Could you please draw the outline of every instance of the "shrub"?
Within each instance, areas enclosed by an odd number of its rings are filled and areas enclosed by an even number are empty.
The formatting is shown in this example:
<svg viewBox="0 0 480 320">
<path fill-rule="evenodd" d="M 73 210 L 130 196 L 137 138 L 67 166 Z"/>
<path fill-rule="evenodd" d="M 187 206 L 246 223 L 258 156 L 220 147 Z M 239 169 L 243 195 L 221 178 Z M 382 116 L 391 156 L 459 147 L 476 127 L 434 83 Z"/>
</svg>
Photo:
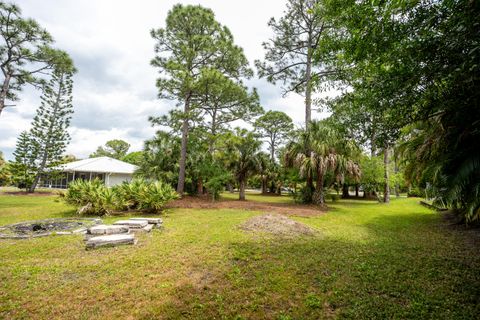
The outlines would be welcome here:
<svg viewBox="0 0 480 320">
<path fill-rule="evenodd" d="M 227 174 L 221 174 L 223 175 L 218 175 L 211 178 L 207 181 L 205 185 L 212 198 L 212 202 L 218 199 L 220 195 L 220 193 L 224 188 L 224 187 L 228 182 L 232 180 L 232 179 L 231 175 Z"/>
<path fill-rule="evenodd" d="M 118 186 L 111 188 L 107 188 L 100 180 L 88 181 L 77 180 L 69 184 L 68 188 L 64 195 L 61 195 L 64 201 L 79 208 L 78 213 L 83 214 L 89 214 L 104 215 L 116 210 L 138 210 L 148 212 L 159 212 L 164 207 L 166 203 L 178 197 L 178 196 L 171 186 L 160 182 L 149 182 L 139 179 L 128 183 L 126 182 Z"/>
<path fill-rule="evenodd" d="M 102 215 L 107 214 L 116 209 L 115 193 L 104 185 L 102 181 L 96 179 L 91 181 L 76 180 L 70 183 L 67 191 L 60 197 L 63 197 L 66 203 L 79 207 L 78 212 L 82 214 L 91 214 Z"/>
<path fill-rule="evenodd" d="M 422 189 L 418 187 L 415 187 L 408 191 L 407 196 L 410 197 L 419 197 L 423 198 L 425 197 L 425 193 Z"/>
<path fill-rule="evenodd" d="M 151 183 L 146 183 L 144 188 L 140 189 L 140 191 L 137 195 L 136 201 L 138 202 L 136 209 L 149 212 L 157 212 L 161 211 L 165 204 L 172 200 L 177 199 L 178 195 L 174 189 L 169 185 L 158 181 Z"/>
</svg>

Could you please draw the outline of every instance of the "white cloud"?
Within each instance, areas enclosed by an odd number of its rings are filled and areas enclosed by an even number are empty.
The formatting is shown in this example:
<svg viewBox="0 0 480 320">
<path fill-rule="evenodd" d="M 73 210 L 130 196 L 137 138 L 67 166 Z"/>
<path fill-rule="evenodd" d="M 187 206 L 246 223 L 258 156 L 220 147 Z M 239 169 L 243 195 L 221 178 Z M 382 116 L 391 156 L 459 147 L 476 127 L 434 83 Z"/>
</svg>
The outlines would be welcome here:
<svg viewBox="0 0 480 320">
<path fill-rule="evenodd" d="M 281 16 L 285 6 L 285 0 L 252 1 L 199 0 L 191 1 L 164 0 L 132 1 L 104 0 L 100 1 L 54 0 L 17 0 L 17 4 L 22 8 L 24 16 L 34 18 L 52 34 L 56 41 L 56 47 L 66 50 L 74 59 L 78 72 L 74 78 L 74 104 L 75 110 L 71 130 L 72 141 L 67 151 L 79 157 L 85 157 L 109 139 L 124 139 L 132 145 L 132 150 L 140 150 L 143 140 L 150 138 L 155 131 L 147 120 L 149 115 L 162 115 L 172 106 L 172 102 L 158 100 L 155 85 L 157 71 L 149 65 L 154 55 L 153 48 L 154 42 L 149 33 L 151 29 L 163 26 L 169 9 L 176 3 L 199 4 L 212 9 L 220 22 L 230 28 L 237 44 L 244 48 L 245 54 L 252 64 L 254 59 L 262 59 L 264 54 L 261 43 L 271 37 L 271 29 L 266 25 L 271 16 Z M 10 159 L 17 135 L 28 127 L 39 101 L 40 92 L 26 87 L 15 109 L 5 110 L 0 117 L 0 148 Z M 263 106 L 267 109 L 277 109 L 288 113 L 297 124 L 302 123 L 304 118 L 303 97 L 293 94 L 282 99 L 280 86 L 273 86 L 264 80 L 254 79 L 247 83 L 257 87 Z"/>
</svg>

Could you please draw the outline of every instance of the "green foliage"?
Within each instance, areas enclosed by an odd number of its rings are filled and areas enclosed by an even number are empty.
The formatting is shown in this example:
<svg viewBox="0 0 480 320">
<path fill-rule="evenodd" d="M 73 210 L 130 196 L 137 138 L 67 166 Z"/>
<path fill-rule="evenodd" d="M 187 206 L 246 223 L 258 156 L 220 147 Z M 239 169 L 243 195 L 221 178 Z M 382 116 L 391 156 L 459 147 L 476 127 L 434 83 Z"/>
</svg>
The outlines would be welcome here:
<svg viewBox="0 0 480 320">
<path fill-rule="evenodd" d="M 38 88 L 43 86 L 45 82 L 39 75 L 43 74 L 52 69 L 59 69 L 71 68 L 72 64 L 71 60 L 65 52 L 52 48 L 53 39 L 49 33 L 34 20 L 22 17 L 20 8 L 14 4 L 6 3 L 2 1 L 0 4 L 0 36 L 2 39 L 0 46 L 0 65 L 4 77 L 0 94 L 0 114 L 7 105 L 5 104 L 6 100 L 14 101 L 19 99 L 18 93 L 25 84 L 32 84 Z"/>
<path fill-rule="evenodd" d="M 312 121 L 308 130 L 302 130 L 297 133 L 297 138 L 291 141 L 287 146 L 287 150 L 285 154 L 285 161 L 287 166 L 296 167 L 300 170 L 300 175 L 306 178 L 307 182 L 306 188 L 311 190 L 312 192 L 303 191 L 302 199 L 307 203 L 324 204 L 325 198 L 324 186 L 329 173 L 338 181 L 343 176 L 347 174 L 359 179 L 361 172 L 359 166 L 349 158 L 357 147 L 349 141 L 342 138 L 338 131 L 327 120 L 322 121 Z M 315 188 L 313 188 L 313 180 L 315 180 Z M 307 198 L 311 193 L 312 199 Z"/>
<path fill-rule="evenodd" d="M 66 203 L 79 207 L 79 213 L 86 214 L 104 215 L 109 214 L 113 211 L 124 210 L 136 210 L 157 213 L 163 209 L 166 203 L 177 198 L 178 196 L 171 186 L 159 181 L 151 182 L 139 179 L 136 179 L 130 182 L 125 182 L 120 185 L 110 188 L 106 187 L 102 181 L 98 180 L 90 181 L 76 180 L 70 184 L 63 197 Z"/>
<path fill-rule="evenodd" d="M 247 180 L 249 175 L 258 171 L 258 153 L 260 146 L 260 141 L 256 138 L 255 134 L 245 129 L 237 128 L 235 135 L 231 136 L 231 142 L 234 146 L 235 150 L 233 154 L 234 158 L 231 160 L 230 165 L 239 184 L 240 188 L 239 196 L 240 200 L 245 200 L 245 189 Z"/>
<path fill-rule="evenodd" d="M 271 83 L 282 82 L 284 93 L 295 92 L 305 95 L 305 127 L 309 126 L 311 119 L 312 92 L 318 87 L 313 86 L 313 80 L 322 78 L 332 72 L 328 65 L 322 62 L 313 64 L 314 53 L 322 48 L 324 39 L 332 29 L 328 23 L 323 17 L 323 1 L 315 0 L 288 0 L 284 14 L 280 19 L 271 18 L 268 24 L 272 29 L 274 35 L 269 41 L 262 44 L 265 50 L 265 61 L 256 60 L 255 63 L 260 77 L 264 77 Z"/>
<path fill-rule="evenodd" d="M 177 106 L 184 107 L 180 110 L 172 110 L 168 115 L 159 118 L 151 117 L 152 123 L 166 125 L 181 133 L 181 143 L 177 191 L 183 195 L 185 184 L 189 134 L 192 124 L 200 122 L 200 127 L 208 127 L 210 131 L 210 153 L 214 150 L 217 131 L 221 131 L 228 123 L 243 117 L 247 119 L 261 110 L 256 92 L 249 94 L 241 82 L 241 78 L 253 76 L 253 72 L 248 66 L 248 61 L 244 55 L 242 49 L 234 44 L 234 39 L 228 28 L 217 22 L 212 11 L 199 5 L 185 5 L 177 4 L 167 14 L 166 27 L 151 31 L 151 35 L 156 41 L 155 49 L 156 57 L 152 60 L 151 64 L 159 69 L 161 77 L 156 80 L 160 98 L 179 101 Z"/>
<path fill-rule="evenodd" d="M 424 198 L 425 196 L 425 191 L 423 190 L 419 187 L 414 187 L 409 190 L 407 194 L 408 197 L 417 197 Z"/>
<path fill-rule="evenodd" d="M 16 147 L 14 153 L 14 162 L 11 163 L 11 167 L 12 179 L 16 186 L 22 189 L 29 189 L 34 181 L 35 175 L 35 163 L 34 163 L 36 156 L 31 140 L 27 131 L 22 131 L 17 140 Z"/>
<path fill-rule="evenodd" d="M 96 151 L 89 156 L 91 158 L 98 157 L 102 157 L 104 156 L 120 160 L 125 157 L 126 157 L 130 146 L 127 142 L 119 139 L 115 139 L 106 142 L 104 146 L 99 146 Z"/>
<path fill-rule="evenodd" d="M 407 163 L 407 178 L 413 185 L 430 183 L 436 191 L 436 200 L 458 210 L 467 222 L 480 219 L 480 178 L 478 174 L 480 166 L 479 102 L 480 32 L 478 21 L 480 13 L 480 4 L 476 1 L 444 1 L 410 2 L 395 1 L 372 4 L 366 1 L 327 1 L 327 11 L 332 22 L 340 32 L 332 40 L 336 48 L 337 58 L 331 63 L 344 70 L 336 80 L 351 88 L 334 105 L 334 115 L 344 120 L 345 125 L 352 125 L 372 145 L 378 148 L 388 148 L 397 140 L 405 126 L 409 129 L 404 141 L 407 146 L 404 150 L 403 156 Z"/>
<path fill-rule="evenodd" d="M 198 120 L 199 126 L 205 129 L 208 134 L 208 140 L 210 144 L 210 151 L 216 149 L 216 142 L 218 134 L 228 129 L 229 124 L 238 120 L 249 121 L 254 117 L 262 113 L 263 110 L 259 103 L 259 97 L 255 88 L 250 94 L 247 89 L 240 80 L 233 79 L 222 73 L 220 70 L 211 68 L 203 68 L 198 78 L 196 85 L 195 90 L 200 95 L 199 102 L 195 104 L 198 109 Z"/>
<path fill-rule="evenodd" d="M 43 88 L 43 93 L 41 97 L 41 104 L 37 111 L 32 123 L 32 128 L 29 134 L 29 139 L 32 146 L 32 157 L 34 157 L 35 177 L 33 182 L 29 189 L 30 193 L 34 191 L 42 175 L 55 175 L 54 168 L 64 161 L 63 155 L 70 140 L 70 136 L 68 130 L 73 112 L 72 98 L 73 82 L 72 76 L 75 71 L 72 63 L 68 65 L 56 68 L 52 74 L 51 80 Z"/>
<path fill-rule="evenodd" d="M 127 154 L 122 158 L 120 159 L 123 161 L 137 166 L 141 164 L 143 157 L 144 156 L 142 151 L 134 151 L 136 152 L 131 152 Z"/>
<path fill-rule="evenodd" d="M 211 176 L 209 178 L 205 185 L 212 198 L 212 202 L 216 200 L 220 197 L 220 193 L 224 190 L 226 184 L 232 180 L 232 178 L 231 174 L 227 172 L 224 172 L 219 174 Z"/>
<path fill-rule="evenodd" d="M 376 192 L 380 190 L 384 183 L 384 174 L 383 161 L 380 157 L 376 156 L 375 157 L 363 156 L 360 161 L 360 166 L 362 169 L 362 175 L 360 181 L 363 188 L 364 192 Z"/>
<path fill-rule="evenodd" d="M 168 132 L 158 131 L 152 139 L 145 141 L 142 154 L 143 156 L 138 169 L 135 174 L 136 176 L 147 179 L 163 181 L 172 185 L 178 180 L 178 159 L 180 156 L 180 142 L 178 138 L 173 136 L 173 138 Z"/>
<path fill-rule="evenodd" d="M 270 154 L 270 158 L 272 162 L 275 162 L 275 151 L 284 141 L 293 130 L 293 124 L 292 120 L 288 115 L 283 112 L 279 111 L 274 111 L 270 110 L 255 121 L 254 126 L 256 130 L 262 138 L 266 138 L 269 146 Z"/>
<path fill-rule="evenodd" d="M 60 195 L 66 203 L 78 207 L 81 214 L 104 215 L 109 214 L 117 208 L 117 200 L 112 189 L 107 188 L 102 181 L 96 179 L 92 181 L 86 181 L 78 179 L 70 183 L 65 193 Z"/>
<path fill-rule="evenodd" d="M 10 185 L 12 181 L 11 180 L 11 172 L 10 165 L 5 161 L 3 157 L 3 154 L 0 150 L 0 186 L 3 186 Z"/>
</svg>

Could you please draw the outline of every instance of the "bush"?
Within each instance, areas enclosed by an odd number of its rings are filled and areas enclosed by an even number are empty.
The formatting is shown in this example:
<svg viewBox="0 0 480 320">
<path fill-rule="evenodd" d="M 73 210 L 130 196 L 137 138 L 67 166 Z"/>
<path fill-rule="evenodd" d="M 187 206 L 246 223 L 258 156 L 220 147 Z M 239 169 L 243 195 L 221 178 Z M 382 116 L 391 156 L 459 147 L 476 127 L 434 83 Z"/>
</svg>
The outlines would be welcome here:
<svg viewBox="0 0 480 320">
<path fill-rule="evenodd" d="M 415 187 L 408 191 L 407 196 L 410 197 L 419 197 L 423 198 L 425 197 L 425 193 L 422 189 L 418 187 Z"/>
<path fill-rule="evenodd" d="M 306 187 L 307 186 L 302 186 L 299 191 L 297 191 L 294 195 L 294 199 L 295 203 L 299 203 L 304 204 L 311 203 L 313 194 L 313 191 Z"/>
<path fill-rule="evenodd" d="M 82 214 L 88 214 L 103 215 L 108 214 L 117 207 L 114 194 L 111 189 L 107 188 L 102 181 L 96 179 L 91 181 L 76 180 L 70 183 L 66 192 L 62 195 L 59 195 L 64 199 L 66 203 L 79 207 L 78 212 Z"/>
<path fill-rule="evenodd" d="M 102 181 L 97 180 L 91 181 L 87 181 L 77 180 L 71 183 L 62 198 L 69 204 L 79 207 L 78 213 L 82 214 L 88 214 L 105 215 L 117 210 L 138 210 L 148 212 L 160 212 L 166 203 L 178 197 L 177 193 L 168 185 L 161 182 L 149 182 L 140 179 L 111 188 L 107 188 Z"/>
<path fill-rule="evenodd" d="M 212 198 L 212 202 L 218 199 L 220 195 L 220 193 L 224 188 L 225 185 L 232 179 L 231 175 L 227 174 L 221 174 L 223 175 L 218 175 L 211 178 L 207 181 L 205 185 Z"/>
</svg>

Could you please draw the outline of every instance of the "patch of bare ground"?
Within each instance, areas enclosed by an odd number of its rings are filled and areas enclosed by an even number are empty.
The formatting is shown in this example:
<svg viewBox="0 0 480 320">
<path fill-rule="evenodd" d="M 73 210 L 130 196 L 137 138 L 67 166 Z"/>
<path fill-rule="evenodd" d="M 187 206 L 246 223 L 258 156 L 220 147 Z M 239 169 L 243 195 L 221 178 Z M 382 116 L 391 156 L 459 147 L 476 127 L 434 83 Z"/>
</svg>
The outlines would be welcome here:
<svg viewBox="0 0 480 320">
<path fill-rule="evenodd" d="M 315 235 L 317 231 L 303 224 L 290 219 L 284 216 L 276 214 L 263 214 L 265 215 L 256 216 L 248 220 L 239 227 L 243 230 L 256 233 L 259 232 L 266 233 L 274 235 L 290 237 L 301 236 L 308 236 Z"/>
<path fill-rule="evenodd" d="M 323 215 L 326 211 L 327 208 L 313 205 L 274 203 L 254 201 L 250 201 L 228 200 L 224 199 L 214 202 L 204 197 L 198 197 L 186 196 L 180 199 L 170 202 L 167 206 L 167 208 L 191 208 L 214 209 L 240 209 L 265 212 L 286 215 L 305 217 Z"/>
</svg>

